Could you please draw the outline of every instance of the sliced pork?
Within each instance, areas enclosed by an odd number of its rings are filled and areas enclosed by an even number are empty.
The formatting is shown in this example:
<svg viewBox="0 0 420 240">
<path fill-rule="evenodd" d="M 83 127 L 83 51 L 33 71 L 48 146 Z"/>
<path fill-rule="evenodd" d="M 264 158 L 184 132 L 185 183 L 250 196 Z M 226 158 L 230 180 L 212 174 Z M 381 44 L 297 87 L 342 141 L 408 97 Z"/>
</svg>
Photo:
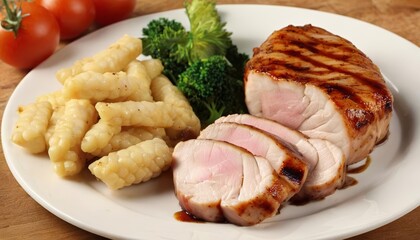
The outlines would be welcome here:
<svg viewBox="0 0 420 240">
<path fill-rule="evenodd" d="M 273 169 L 267 159 L 255 155 L 256 164 L 257 162 L 258 172 L 254 166 L 250 167 L 246 167 L 247 163 L 244 162 L 244 171 L 243 184 L 240 192 L 238 198 L 232 198 L 221 201 L 221 208 L 225 217 L 229 222 L 244 226 L 249 225 L 253 225 L 275 215 L 279 212 L 280 205 L 289 197 L 287 182 L 278 176 Z"/>
<path fill-rule="evenodd" d="M 254 116 L 249 114 L 233 114 L 226 116 L 222 117 L 217 120 L 216 119 L 216 123 L 227 122 L 232 122 L 236 123 L 249 125 L 262 130 L 274 136 L 279 139 L 284 143 L 291 148 L 295 148 L 298 152 L 302 154 L 303 160 L 307 163 L 310 173 L 315 167 L 318 161 L 318 153 L 311 143 L 309 143 L 308 138 L 301 133 L 276 122 L 271 120 L 259 117 Z"/>
<path fill-rule="evenodd" d="M 337 145 L 344 153 L 347 164 L 355 163 L 367 157 L 377 143 L 384 139 L 387 135 L 392 112 L 393 98 L 377 66 L 363 53 L 350 42 L 323 29 L 309 25 L 300 27 L 290 26 L 274 32 L 259 48 L 255 48 L 253 56 L 246 66 L 245 76 L 245 87 L 246 103 L 249 111 L 252 115 L 261 116 L 278 122 L 288 127 L 299 130 L 310 138 L 325 139 Z"/>
<path fill-rule="evenodd" d="M 194 140 L 178 143 L 174 149 L 173 156 L 174 161 L 173 174 L 176 195 L 182 208 L 197 217 L 207 221 L 218 222 L 227 220 L 237 225 L 252 225 L 260 222 L 269 217 L 273 216 L 277 213 L 281 203 L 287 198 L 288 193 L 284 191 L 286 182 L 280 178 L 265 158 L 255 157 L 245 149 L 223 141 L 207 140 Z"/>
<path fill-rule="evenodd" d="M 267 159 L 276 172 L 287 181 L 290 185 L 286 191 L 289 192 L 289 198 L 300 190 L 307 177 L 308 172 L 308 168 L 306 164 L 302 159 L 301 154 L 290 149 L 277 139 L 274 137 L 261 130 L 248 125 L 225 122 L 227 123 L 218 123 L 212 124 L 203 129 L 197 139 L 210 139 L 222 141 L 225 141 L 246 149 L 255 156 L 259 156 Z"/>
<path fill-rule="evenodd" d="M 320 200 L 334 193 L 338 189 L 342 187 L 346 178 L 346 160 L 342 150 L 335 145 L 328 141 L 319 139 L 309 139 L 310 143 L 317 149 L 320 160 L 313 171 L 309 175 L 301 190 L 292 198 L 292 202 L 306 202 L 312 200 Z"/>
<path fill-rule="evenodd" d="M 292 201 L 303 202 L 325 198 L 335 192 L 336 189 L 341 188 L 344 182 L 346 174 L 345 158 L 342 150 L 333 144 L 325 140 L 317 139 L 309 139 L 301 133 L 276 122 L 247 114 L 234 114 L 218 119 L 216 123 L 229 122 L 233 122 L 251 125 L 267 132 L 289 143 L 290 145 L 295 146 L 298 151 L 302 153 L 304 161 L 314 165 L 309 171 L 308 176 L 302 188 L 297 195 L 293 197 Z"/>
</svg>

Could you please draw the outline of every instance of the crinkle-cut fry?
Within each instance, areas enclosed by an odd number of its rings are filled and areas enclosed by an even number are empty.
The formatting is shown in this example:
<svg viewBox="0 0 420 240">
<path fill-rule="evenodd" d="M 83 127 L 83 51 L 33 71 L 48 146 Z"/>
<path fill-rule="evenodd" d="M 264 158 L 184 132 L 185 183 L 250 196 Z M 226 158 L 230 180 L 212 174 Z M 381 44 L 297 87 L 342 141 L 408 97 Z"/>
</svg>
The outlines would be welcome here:
<svg viewBox="0 0 420 240">
<path fill-rule="evenodd" d="M 23 107 L 19 107 L 19 116 L 14 129 L 12 133 L 12 141 L 16 144 L 21 146 L 27 150 L 32 153 L 39 153 L 44 152 L 46 148 L 46 144 L 44 136 L 47 130 L 48 124 L 53 111 L 50 103 L 46 101 L 42 101 L 40 102 L 36 102 Z"/>
<path fill-rule="evenodd" d="M 121 131 L 121 126 L 113 124 L 112 122 L 108 122 L 102 119 L 101 119 L 89 129 L 83 138 L 81 144 L 81 148 L 84 152 L 89 153 L 93 153 L 105 147 L 109 142 L 113 136 Z"/>
<path fill-rule="evenodd" d="M 170 166 L 172 159 L 171 150 L 161 138 L 155 138 L 154 139 L 141 142 L 137 144 L 116 152 L 112 152 L 107 156 L 105 156 L 94 162 L 89 165 L 89 169 L 93 175 L 94 175 L 108 186 L 109 188 L 114 190 L 142 182 L 148 181 L 150 179 L 159 175 Z"/>
<path fill-rule="evenodd" d="M 105 147 L 94 152 L 92 154 L 99 157 L 105 156 L 112 152 L 127 148 L 143 141 L 148 140 L 155 138 L 165 138 L 165 130 L 162 128 L 140 127 L 124 127 L 122 131 L 118 133 L 113 136 Z"/>
<path fill-rule="evenodd" d="M 49 122 L 47 130 L 44 136 L 47 148 L 49 148 L 49 141 L 54 132 L 54 131 L 56 124 L 61 117 L 64 113 L 64 109 L 65 109 L 64 105 L 62 106 L 57 108 L 53 110 L 53 112 L 49 120 Z"/>
<path fill-rule="evenodd" d="M 64 84 L 67 79 L 80 73 L 83 72 L 83 65 L 85 62 L 92 61 L 88 58 L 84 58 L 80 60 L 77 60 L 71 67 L 59 69 L 56 73 L 56 79 L 62 84 Z"/>
<path fill-rule="evenodd" d="M 162 101 L 166 103 L 168 103 L 174 106 L 175 107 L 180 107 L 192 109 L 192 108 L 185 96 L 182 93 L 177 87 L 173 85 L 167 77 L 163 75 L 159 75 L 159 76 L 153 79 L 151 84 L 151 88 L 153 97 L 156 101 Z"/>
<path fill-rule="evenodd" d="M 111 72 L 116 72 L 120 71 L 126 67 L 128 63 L 132 61 L 138 57 L 142 52 L 142 43 L 141 39 L 129 36 L 130 35 L 124 35 L 122 38 L 118 39 L 115 43 L 111 44 L 108 48 L 94 55 L 75 62 L 71 67 L 59 70 L 56 74 L 56 78 L 63 84 L 69 77 L 74 76 L 82 72 L 91 71 L 100 73 Z"/>
<path fill-rule="evenodd" d="M 49 146 L 48 153 L 54 167 L 55 172 L 60 176 L 70 176 L 79 173 L 82 169 L 85 163 L 85 158 L 82 153 L 80 147 L 82 139 L 85 134 L 97 120 L 96 110 L 88 100 L 72 99 L 66 103 L 62 116 L 58 119 L 54 129 L 53 135 L 49 138 Z"/>
<path fill-rule="evenodd" d="M 92 61 L 84 64 L 83 69 L 85 71 L 108 72 L 114 72 L 122 70 L 130 62 L 137 58 L 142 52 L 142 42 L 140 38 L 133 37 L 128 35 L 124 35 L 124 36 L 111 45 L 106 49 L 96 54 L 92 57 Z"/>
<path fill-rule="evenodd" d="M 142 60 L 141 62 L 146 69 L 147 73 L 152 80 L 160 75 L 161 75 L 164 68 L 162 62 L 158 59 L 145 59 L 147 60 Z"/>
<path fill-rule="evenodd" d="M 38 102 L 44 101 L 48 101 L 51 105 L 53 110 L 54 110 L 65 105 L 65 104 L 69 99 L 65 97 L 61 89 L 56 91 L 39 96 L 36 100 Z"/>
<path fill-rule="evenodd" d="M 157 127 L 171 127 L 173 124 L 173 113 L 170 105 L 163 102 L 151 102 L 143 101 L 139 102 L 133 101 L 124 101 L 126 102 L 107 103 L 99 102 L 94 106 L 99 114 L 100 118 L 106 120 L 104 121 L 112 122 L 118 125 L 125 126 L 134 126 Z"/>
<path fill-rule="evenodd" d="M 109 153 L 121 150 L 127 148 L 140 142 L 142 142 L 142 140 L 137 137 L 130 134 L 126 132 L 120 132 L 120 133 L 114 136 L 104 148 L 100 149 L 97 150 L 91 153 L 93 155 L 98 157 L 102 157 L 108 155 Z"/>
<path fill-rule="evenodd" d="M 171 83 L 169 79 L 163 75 L 161 75 L 153 79 L 151 86 L 153 98 L 157 101 L 162 101 L 171 105 L 172 109 L 174 118 L 174 123 L 166 132 L 170 138 L 175 139 L 184 139 L 193 138 L 199 135 L 201 128 L 200 120 L 196 115 L 188 101 L 179 89 Z"/>
<path fill-rule="evenodd" d="M 122 71 L 118 72 L 111 72 L 101 73 L 91 71 L 83 72 L 66 80 L 63 87 L 63 93 L 66 98 L 87 99 L 94 103 L 108 99 L 111 100 L 121 98 L 125 98 L 129 96 L 138 89 L 140 84 L 136 78 L 130 77 L 127 73 Z"/>
<path fill-rule="evenodd" d="M 127 69 L 126 67 L 127 76 L 137 83 L 136 84 L 137 88 L 136 89 L 126 100 L 139 101 L 153 101 L 152 95 L 151 94 L 150 85 L 152 80 L 149 76 L 144 65 L 137 60 L 134 60 L 128 64 Z"/>
<path fill-rule="evenodd" d="M 75 148 L 77 149 L 67 151 L 61 158 L 60 161 L 54 162 L 53 161 L 53 166 L 54 170 L 57 174 L 58 175 L 62 177 L 72 176 L 78 174 L 85 167 L 86 157 L 83 152 L 79 149 Z"/>
<path fill-rule="evenodd" d="M 165 135 L 165 131 L 163 128 L 147 127 L 123 127 L 123 130 L 131 135 L 143 140 L 149 140 L 157 137 L 160 138 L 164 137 Z"/>
</svg>

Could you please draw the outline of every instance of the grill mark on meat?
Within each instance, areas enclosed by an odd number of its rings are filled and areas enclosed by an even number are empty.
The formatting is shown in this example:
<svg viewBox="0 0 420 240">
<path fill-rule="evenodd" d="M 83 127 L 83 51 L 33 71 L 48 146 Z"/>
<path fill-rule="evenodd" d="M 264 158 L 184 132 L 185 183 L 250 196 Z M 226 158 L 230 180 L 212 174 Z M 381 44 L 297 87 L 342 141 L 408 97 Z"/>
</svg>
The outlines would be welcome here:
<svg viewBox="0 0 420 240">
<path fill-rule="evenodd" d="M 356 103 L 360 106 L 364 106 L 365 105 L 363 99 L 359 96 L 355 94 L 354 93 L 350 87 L 345 86 L 337 84 L 326 83 L 318 85 L 322 88 L 326 90 L 329 95 L 333 95 L 339 97 L 344 100 L 345 99 L 351 100 L 352 101 Z"/>
<path fill-rule="evenodd" d="M 353 54 L 357 54 L 365 56 L 363 53 L 352 48 L 341 43 L 333 43 L 310 37 L 303 32 L 299 35 L 304 35 L 311 39 L 309 40 L 297 39 L 292 36 L 287 36 L 289 35 L 283 33 L 276 39 L 271 40 L 273 44 L 284 45 L 286 49 L 292 46 L 296 46 L 301 49 L 305 49 L 315 54 L 323 55 L 332 59 L 343 61 L 350 60 Z M 276 52 L 275 46 L 270 46 L 263 50 L 267 53 Z M 326 49 L 330 50 L 333 48 L 337 50 L 340 50 L 338 55 L 336 52 L 326 51 Z M 255 53 L 253 54 L 261 52 L 258 50 L 253 52 Z M 317 48 L 318 46 L 322 46 L 322 48 Z M 352 43 L 346 42 L 350 45 Z M 356 65 L 356 63 L 351 63 Z"/>
<path fill-rule="evenodd" d="M 344 99 L 348 99 L 356 103 L 359 107 L 358 109 L 350 108 L 346 110 L 346 114 L 353 124 L 356 129 L 360 129 L 369 124 L 373 122 L 375 118 L 374 114 L 365 104 L 364 100 L 358 95 L 353 92 L 351 88 L 346 86 L 335 84 L 326 83 L 319 86 L 325 89 L 329 95 Z M 341 108 L 345 109 L 344 102 L 340 101 L 335 103 Z"/>
<path fill-rule="evenodd" d="M 341 55 L 323 51 L 315 47 L 321 44 L 325 46 L 329 46 L 333 47 L 338 48 L 343 51 L 341 52 L 344 53 L 353 53 L 356 51 L 355 50 L 341 44 L 336 43 L 332 44 L 328 42 L 322 41 L 318 39 L 313 39 L 313 41 L 308 42 L 304 42 L 293 40 L 290 41 L 290 44 L 297 46 L 300 48 L 306 49 L 312 52 L 313 53 L 319 54 L 333 59 L 338 60 L 345 61 L 352 57 L 351 56 L 350 54 L 343 54 Z"/>
<path fill-rule="evenodd" d="M 317 69 L 315 70 L 309 66 L 305 66 L 295 65 L 298 63 L 291 63 L 282 59 L 276 58 L 264 57 L 266 58 L 260 58 L 257 60 L 261 61 L 261 66 L 258 66 L 258 71 L 268 73 L 273 77 L 278 78 L 288 79 L 293 78 L 294 80 L 303 84 L 313 81 L 314 77 L 309 75 L 323 76 L 328 74 L 337 73 L 327 69 Z M 324 79 L 327 81 L 332 81 L 342 79 L 348 76 L 342 75 L 338 77 L 337 76 Z"/>
<path fill-rule="evenodd" d="M 286 189 L 291 189 L 286 182 L 279 180 L 281 179 L 276 179 L 276 184 L 274 184 L 268 188 L 268 191 L 274 199 L 278 201 L 282 201 L 283 197 L 285 194 Z"/>
<path fill-rule="evenodd" d="M 351 58 L 351 55 L 347 54 L 344 54 L 340 55 L 323 51 L 316 48 L 315 45 L 321 44 L 320 42 L 315 43 L 313 42 L 307 42 L 291 41 L 290 43 L 293 45 L 297 46 L 300 48 L 308 50 L 313 53 L 316 54 L 317 54 L 336 60 L 348 62 L 349 58 Z M 351 49 L 344 47 L 347 49 L 343 50 L 347 52 L 350 51 L 354 52 L 354 50 L 349 50 Z M 322 43 L 322 44 L 326 44 L 327 43 Z"/>
<path fill-rule="evenodd" d="M 296 33 L 300 41 L 296 41 L 296 36 L 291 36 L 291 34 L 282 34 L 281 39 L 284 40 L 288 40 L 294 44 L 303 48 L 310 49 L 313 53 L 317 53 L 322 51 L 316 47 L 320 47 L 326 49 L 336 48 L 341 50 L 341 52 L 348 55 L 339 55 L 328 52 L 323 51 L 323 55 L 328 56 L 335 59 L 342 60 L 350 58 L 353 54 L 357 53 L 365 58 L 366 56 L 364 53 L 354 48 L 347 46 L 349 45 L 354 46 L 351 42 L 338 36 L 339 35 L 332 34 L 322 29 L 316 28 L 309 24 L 298 29 L 291 25 L 286 28 L 285 32 L 292 33 Z M 334 40 L 340 39 L 339 43 L 331 41 L 331 39 L 327 40 L 310 36 L 314 33 L 325 36 L 329 34 L 335 38 Z M 300 38 L 303 38 L 301 37 L 309 39 L 304 41 Z M 323 47 L 326 46 L 327 48 Z M 345 42 L 345 44 L 342 43 Z"/>
<path fill-rule="evenodd" d="M 284 66 L 288 69 L 298 72 L 309 72 L 311 68 L 309 67 L 302 66 L 298 66 L 288 63 L 284 63 Z"/>
<path fill-rule="evenodd" d="M 376 91 L 386 92 L 383 90 L 385 84 L 377 82 L 373 79 L 354 72 L 349 71 L 343 68 L 340 68 L 333 66 L 327 64 L 316 60 L 310 57 L 302 55 L 302 53 L 298 51 L 294 50 L 287 50 L 283 51 L 279 51 L 282 52 L 288 55 L 299 58 L 303 61 L 309 62 L 315 66 L 329 69 L 332 72 L 337 72 L 349 75 L 356 79 L 357 80 L 368 86 Z M 321 52 L 316 53 L 323 56 L 328 57 L 329 57 L 327 53 Z M 335 60 L 337 60 L 341 61 L 341 59 L 332 58 Z M 344 63 L 348 64 L 352 63 L 346 62 Z"/>
<path fill-rule="evenodd" d="M 313 27 L 310 23 L 299 28 L 294 27 L 296 26 L 290 25 L 285 28 L 285 32 L 289 32 L 296 33 L 301 36 L 314 40 L 321 41 L 320 39 L 307 34 L 308 33 L 316 33 L 322 35 L 324 35 L 328 32 L 324 29 Z M 337 43 L 329 41 L 322 41 L 323 44 L 331 46 L 343 46 L 342 43 Z M 345 39 L 340 40 L 349 43 L 352 43 Z M 339 38 L 339 36 L 334 34 L 329 33 L 333 36 Z"/>
<path fill-rule="evenodd" d="M 353 124 L 355 128 L 359 130 L 373 121 L 375 117 L 373 113 L 369 110 L 369 106 L 365 105 L 365 101 L 356 94 L 353 93 L 353 89 L 337 84 L 332 85 L 328 83 L 331 79 L 327 79 L 324 81 L 319 81 L 306 75 L 308 73 L 321 76 L 327 73 L 326 71 L 311 71 L 311 68 L 306 66 L 298 66 L 281 60 L 268 57 L 262 57 L 259 66 L 250 66 L 260 72 L 267 73 L 276 78 L 291 79 L 302 84 L 309 83 L 315 84 L 324 89 L 330 94 L 334 91 L 344 99 L 348 99 L 352 101 L 357 105 L 347 111 L 347 116 Z M 332 66 L 316 60 L 308 56 L 304 56 L 301 51 L 291 50 L 284 50 L 276 49 L 275 52 L 279 52 L 294 57 L 298 58 L 302 61 L 309 63 L 316 67 L 321 67 L 329 70 L 329 73 L 340 73 L 352 77 L 361 84 L 367 86 L 371 89 L 372 96 L 383 110 L 387 113 L 392 111 L 392 98 L 389 94 L 384 82 L 382 83 L 370 77 L 365 76 L 359 73 L 350 71 L 343 68 Z M 320 43 L 305 43 L 297 41 L 290 41 L 291 44 L 317 54 L 336 60 L 342 61 L 344 56 L 338 56 L 321 51 L 313 46 Z M 263 52 L 275 51 L 269 48 Z M 347 61 L 343 64 L 354 64 Z M 278 69 L 280 65 L 285 69 Z M 260 50 L 254 52 L 260 53 Z"/>
<path fill-rule="evenodd" d="M 283 162 L 283 167 L 281 170 L 281 174 L 285 176 L 290 180 L 297 183 L 298 185 L 303 184 L 304 179 L 305 177 L 305 173 L 302 169 L 302 167 L 294 164 L 292 163 L 294 162 L 287 160 Z"/>
<path fill-rule="evenodd" d="M 271 213 L 275 210 L 276 210 L 272 204 L 268 202 L 262 197 L 260 196 L 245 204 L 240 205 L 237 209 L 238 209 L 239 215 L 250 214 L 249 209 L 249 204 L 256 207 L 261 210 L 267 215 Z M 280 202 L 282 202 L 284 199 L 285 192 L 288 187 L 287 186 L 288 184 L 283 181 L 283 180 L 279 178 L 274 180 L 275 184 L 267 188 L 267 192 L 276 200 Z M 273 174 L 277 174 L 274 171 Z"/>
<path fill-rule="evenodd" d="M 249 216 L 252 212 L 251 210 L 250 212 L 249 205 L 251 205 L 257 207 L 262 211 L 266 213 L 261 215 L 268 215 L 274 211 L 276 210 L 273 206 L 260 196 L 255 198 L 251 201 L 249 201 L 240 205 L 236 208 L 239 216 L 247 215 Z"/>
<path fill-rule="evenodd" d="M 391 104 L 392 106 L 392 101 L 384 84 L 376 81 L 376 80 L 355 72 L 349 71 L 343 68 L 336 67 L 323 63 L 313 59 L 313 58 L 302 55 L 301 52 L 293 50 L 288 50 L 284 51 L 280 51 L 288 55 L 300 58 L 303 61 L 309 62 L 315 66 L 329 69 L 332 72 L 338 72 L 344 74 L 349 75 L 362 84 L 371 88 L 373 93 L 375 92 L 374 96 L 378 99 L 386 111 L 391 111 L 392 109 Z M 329 57 L 328 54 L 322 53 L 324 52 L 319 52 L 319 54 L 324 56 Z M 350 62 L 346 62 L 347 64 L 351 64 Z M 339 58 L 334 60 L 340 60 Z"/>
<path fill-rule="evenodd" d="M 270 71 L 277 70 L 279 65 L 291 71 L 295 74 L 302 73 L 310 73 L 317 74 L 321 71 L 315 71 L 310 68 L 312 67 L 306 66 L 299 66 L 295 64 L 291 63 L 287 61 L 276 58 L 265 58 L 267 59 L 262 59 L 260 60 L 265 61 L 269 64 L 263 68 L 261 68 Z M 324 71 L 321 73 L 329 73 L 332 71 Z"/>
<path fill-rule="evenodd" d="M 357 58 L 351 59 L 355 54 L 363 56 L 363 59 L 366 59 L 365 54 L 357 49 L 348 41 L 336 35 L 331 35 L 339 41 L 343 41 L 346 43 L 328 41 L 312 37 L 308 34 L 315 33 L 321 35 L 331 34 L 325 30 L 315 29 L 310 25 L 306 25 L 301 28 L 287 27 L 285 31 L 279 32 L 275 38 L 270 39 L 270 44 L 264 44 L 265 48 L 254 48 L 254 57 L 261 53 L 265 53 L 269 56 L 259 58 L 260 61 L 264 59 L 264 64 L 258 64 L 255 66 L 248 66 L 260 72 L 268 73 L 272 76 L 278 78 L 286 78 L 291 77 L 298 82 L 305 83 L 310 82 L 316 85 L 317 81 L 307 76 L 302 76 L 303 73 L 309 73 L 320 75 L 325 74 L 325 72 L 320 72 L 312 71 L 307 67 L 303 67 L 277 60 L 275 61 L 269 57 L 270 53 L 280 52 L 290 56 L 298 58 L 302 61 L 309 63 L 316 67 L 321 67 L 327 69 L 331 72 L 341 73 L 352 77 L 361 84 L 370 87 L 377 102 L 387 112 L 392 112 L 392 98 L 387 90 L 384 82 L 378 82 L 377 79 L 383 79 L 375 69 L 367 69 L 374 76 L 367 76 L 347 69 L 343 67 L 338 67 L 327 64 L 314 59 L 310 56 L 305 56 L 302 51 L 294 50 L 293 46 L 304 51 L 312 53 L 319 56 L 323 56 L 331 59 L 344 62 L 340 66 L 348 65 L 360 67 L 366 66 L 366 63 L 362 62 Z M 328 46 L 334 47 L 339 49 L 340 54 L 336 54 L 327 51 Z M 274 71 L 279 65 L 290 71 Z M 296 33 L 302 37 L 292 35 L 287 33 Z M 363 104 L 358 104 L 363 109 L 367 110 Z M 277 46 L 283 46 L 284 49 L 281 49 Z M 373 64 L 367 61 L 368 65 Z M 253 61 L 254 63 L 259 61 Z"/>
</svg>

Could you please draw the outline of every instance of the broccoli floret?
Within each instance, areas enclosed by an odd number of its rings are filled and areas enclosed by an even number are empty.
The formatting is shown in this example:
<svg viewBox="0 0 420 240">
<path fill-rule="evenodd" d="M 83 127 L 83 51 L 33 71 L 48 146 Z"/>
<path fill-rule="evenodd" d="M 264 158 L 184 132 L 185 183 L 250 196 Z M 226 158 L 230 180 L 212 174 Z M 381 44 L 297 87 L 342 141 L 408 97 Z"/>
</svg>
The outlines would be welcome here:
<svg viewBox="0 0 420 240">
<path fill-rule="evenodd" d="M 226 23 L 221 20 L 216 8 L 216 0 L 186 0 L 184 3 L 187 15 L 190 23 L 191 43 L 191 50 L 189 50 L 187 56 L 189 63 L 215 55 L 225 55 L 227 50 L 231 44 L 231 38 L 232 33 L 227 31 L 225 28 Z"/>
<path fill-rule="evenodd" d="M 155 19 L 148 23 L 147 27 L 142 30 L 144 36 L 151 37 L 156 37 L 163 33 L 167 29 L 169 29 L 176 32 L 179 31 L 185 31 L 185 30 L 184 26 L 180 23 L 174 20 L 170 20 L 166 18 L 160 17 L 162 18 Z"/>
<path fill-rule="evenodd" d="M 143 30 L 143 42 L 144 54 L 160 59 L 165 67 L 164 74 L 168 76 L 174 84 L 178 76 L 186 67 L 196 61 L 207 58 L 213 55 L 225 55 L 227 50 L 231 45 L 231 33 L 225 30 L 226 23 L 221 21 L 220 17 L 216 9 L 216 2 L 213 0 L 186 0 L 185 5 L 186 13 L 190 23 L 190 30 L 188 31 L 177 21 L 164 18 L 153 20 Z"/>
<path fill-rule="evenodd" d="M 245 66 L 249 59 L 249 57 L 247 54 L 243 53 L 239 53 L 238 50 L 237 46 L 233 44 L 231 44 L 229 48 L 227 50 L 225 55 L 228 60 L 236 70 L 235 75 L 236 78 L 243 78 Z"/>
<path fill-rule="evenodd" d="M 243 74 L 245 64 L 249 59 L 248 55 L 239 53 L 237 47 L 232 43 L 231 34 L 225 28 L 226 23 L 222 21 L 217 11 L 215 0 L 185 0 L 184 4 L 190 25 L 189 32 L 184 28 L 181 23 L 163 18 L 151 21 L 143 31 L 143 53 L 161 60 L 164 66 L 164 73 L 184 94 L 190 102 L 195 112 L 204 126 L 213 122 L 221 116 L 236 113 L 246 113 L 247 109 L 244 101 Z"/>
<path fill-rule="evenodd" d="M 192 107 L 204 126 L 212 123 L 218 118 L 225 115 L 236 113 L 245 113 L 247 110 L 244 100 L 243 82 L 241 78 L 237 78 L 237 71 L 224 56 L 219 55 L 215 55 L 205 59 L 197 61 L 190 65 L 179 77 L 177 86 L 189 100 Z"/>
<path fill-rule="evenodd" d="M 143 33 L 143 54 L 152 56 L 153 58 L 160 59 L 164 67 L 164 74 L 175 84 L 178 76 L 181 73 L 186 69 L 188 62 L 186 58 L 182 58 L 184 47 L 189 40 L 189 34 L 183 26 L 182 24 L 174 20 L 170 20 L 166 18 L 160 18 L 151 21 L 142 31 Z"/>
</svg>

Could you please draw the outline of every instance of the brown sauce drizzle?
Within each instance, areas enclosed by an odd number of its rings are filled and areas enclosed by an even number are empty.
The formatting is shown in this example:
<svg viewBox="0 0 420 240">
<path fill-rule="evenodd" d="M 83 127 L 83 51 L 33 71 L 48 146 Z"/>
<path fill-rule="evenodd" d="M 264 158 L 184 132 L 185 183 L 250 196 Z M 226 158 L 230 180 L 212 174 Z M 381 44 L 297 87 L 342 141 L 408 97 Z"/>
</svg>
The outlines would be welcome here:
<svg viewBox="0 0 420 240">
<path fill-rule="evenodd" d="M 345 181 L 343 185 L 340 189 L 345 189 L 352 186 L 356 185 L 358 182 L 355 178 L 348 176 L 347 175 Z"/>
<path fill-rule="evenodd" d="M 201 220 L 187 212 L 183 210 L 174 213 L 174 218 L 179 221 L 184 222 L 204 223 L 206 222 L 202 220 Z"/>
<path fill-rule="evenodd" d="M 308 197 L 298 198 L 294 198 L 292 197 L 289 201 L 290 204 L 296 206 L 302 206 L 314 201 L 319 201 L 324 199 L 314 200 L 313 200 Z"/>
<path fill-rule="evenodd" d="M 357 174 L 362 172 L 366 170 L 369 166 L 371 162 L 371 158 L 369 155 L 366 159 L 364 164 L 360 166 L 353 168 L 347 170 L 347 173 L 352 174 Z"/>
<path fill-rule="evenodd" d="M 364 164 L 360 166 L 346 170 L 348 174 L 355 174 L 360 173 L 366 170 L 369 166 L 372 160 L 370 156 L 369 155 L 366 159 Z M 307 197 L 295 197 L 297 196 L 290 198 L 289 202 L 291 205 L 300 206 L 305 205 L 313 201 L 311 198 Z M 345 189 L 355 185 L 359 182 L 354 178 L 350 176 L 346 176 L 343 185 L 337 190 Z M 324 199 L 318 199 L 320 200 L 315 200 L 315 201 L 319 201 Z"/>
<path fill-rule="evenodd" d="M 388 137 L 389 139 L 390 132 L 388 131 L 386 136 L 384 137 L 376 143 L 376 146 L 380 145 L 387 141 Z"/>
</svg>

